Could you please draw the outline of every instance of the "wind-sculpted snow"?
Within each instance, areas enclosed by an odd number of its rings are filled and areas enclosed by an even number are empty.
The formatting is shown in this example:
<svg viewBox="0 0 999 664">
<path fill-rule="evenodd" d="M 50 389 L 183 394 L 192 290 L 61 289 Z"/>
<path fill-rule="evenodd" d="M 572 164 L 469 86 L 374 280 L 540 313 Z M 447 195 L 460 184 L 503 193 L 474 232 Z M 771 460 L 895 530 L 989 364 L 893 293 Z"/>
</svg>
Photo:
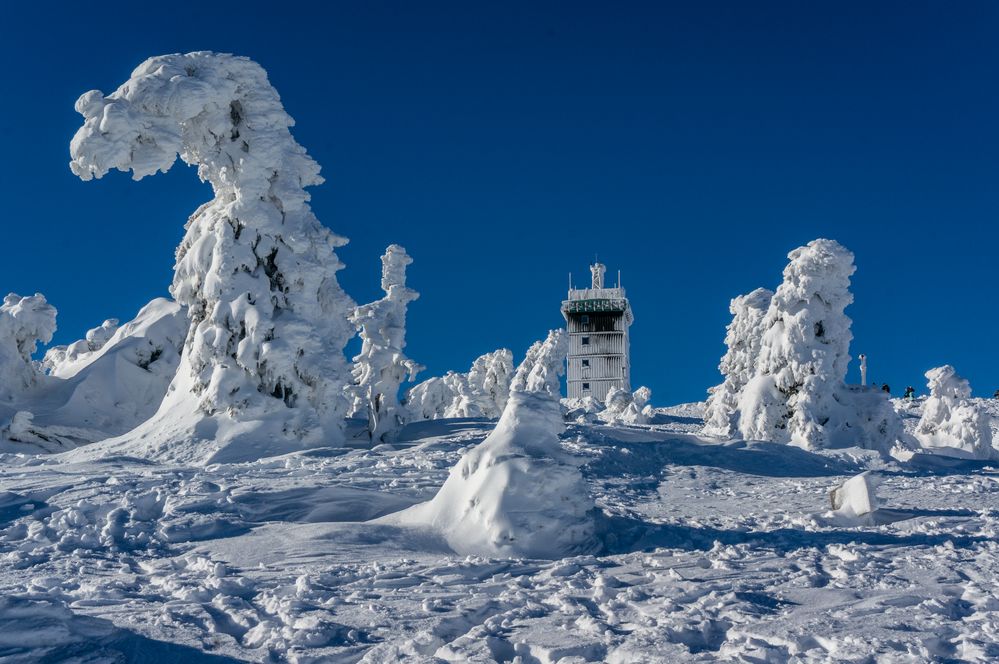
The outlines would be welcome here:
<svg viewBox="0 0 999 664">
<path fill-rule="evenodd" d="M 980 459 L 999 459 L 999 453 L 993 448 L 991 416 L 970 400 L 972 390 L 967 380 L 957 375 L 953 366 L 945 365 L 926 372 L 930 394 L 923 407 L 922 415 L 914 433 L 920 447 L 927 452 L 963 458 Z"/>
<path fill-rule="evenodd" d="M 77 352 L 47 353 L 49 375 L 39 377 L 37 386 L 28 399 L 16 400 L 10 407 L 15 411 L 7 425 L 2 424 L 6 410 L 0 405 L 0 448 L 28 452 L 59 452 L 126 432 L 149 418 L 159 407 L 176 372 L 187 331 L 187 319 L 185 309 L 173 301 L 158 298 L 142 308 L 134 319 L 120 326 L 115 325 L 111 337 L 94 343 L 95 349 L 84 352 L 87 341 L 74 342 Z M 108 331 L 110 325 L 95 329 Z"/>
<path fill-rule="evenodd" d="M 419 294 L 406 286 L 406 267 L 413 262 L 402 246 L 390 245 L 382 258 L 383 269 L 381 284 L 385 297 L 373 303 L 357 307 L 350 319 L 359 331 L 362 342 L 361 353 L 354 358 L 354 384 L 351 389 L 355 400 L 354 412 L 367 416 L 369 435 L 373 443 L 387 443 L 393 439 L 404 422 L 406 413 L 399 403 L 399 389 L 405 379 L 412 381 L 423 367 L 404 355 L 407 307 L 409 303 L 417 299 Z"/>
<path fill-rule="evenodd" d="M 506 405 L 514 372 L 512 351 L 505 349 L 499 349 L 476 358 L 468 373 L 448 372 L 444 377 L 432 377 L 411 388 L 406 395 L 406 405 L 412 419 L 422 420 L 483 417 L 493 419 L 500 417 Z"/>
<path fill-rule="evenodd" d="M 47 349 L 42 362 L 42 366 L 49 375 L 63 378 L 67 378 L 76 374 L 81 366 L 89 364 L 90 358 L 104 347 L 117 331 L 119 321 L 115 319 L 107 319 L 99 326 L 88 330 L 84 338 L 68 345 L 51 347 Z"/>
<path fill-rule="evenodd" d="M 552 558 L 596 550 L 594 503 L 589 496 L 577 466 L 561 449 L 558 436 L 564 429 L 559 398 L 559 379 L 569 343 L 563 331 L 552 331 L 546 340 L 532 345 L 512 380 L 509 400 L 496 427 L 486 440 L 464 455 L 433 500 L 382 520 L 440 532 L 454 552 L 465 554 Z"/>
<path fill-rule="evenodd" d="M 11 293 L 5 297 L 0 309 L 0 403 L 11 402 L 35 386 L 42 374 L 31 358 L 39 343 L 49 343 L 56 329 L 56 309 L 50 305 L 42 294 L 24 297 Z"/>
<path fill-rule="evenodd" d="M 250 59 L 206 52 L 151 57 L 134 71 L 130 79 L 109 96 L 95 90 L 82 95 L 75 106 L 85 121 L 71 143 L 72 171 L 86 181 L 112 170 L 131 171 L 135 179 L 170 169 L 178 155 L 185 163 L 197 165 L 199 177 L 213 186 L 215 197 L 190 217 L 177 256 L 171 294 L 188 312 L 190 325 L 176 381 L 156 417 L 173 425 L 184 419 L 186 427 L 165 432 L 168 437 L 200 438 L 206 431 L 222 426 L 233 439 L 250 435 L 242 423 L 265 420 L 272 424 L 263 436 L 310 441 L 336 439 L 346 410 L 344 391 L 348 371 L 342 349 L 354 332 L 346 317 L 354 305 L 337 283 L 336 272 L 343 267 L 332 250 L 347 242 L 320 224 L 309 207 L 306 187 L 322 183 L 318 166 L 288 132 L 293 123 L 262 68 Z M 148 441 L 165 433 L 152 426 L 137 434 Z M 209 425 L 193 415 L 225 417 Z"/>
</svg>

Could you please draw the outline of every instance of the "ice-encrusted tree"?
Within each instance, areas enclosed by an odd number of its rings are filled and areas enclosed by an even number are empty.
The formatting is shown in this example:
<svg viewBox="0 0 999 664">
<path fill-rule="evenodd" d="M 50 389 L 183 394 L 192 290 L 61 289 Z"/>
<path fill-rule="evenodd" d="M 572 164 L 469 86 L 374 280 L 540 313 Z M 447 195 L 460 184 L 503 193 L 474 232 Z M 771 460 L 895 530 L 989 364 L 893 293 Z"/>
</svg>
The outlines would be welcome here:
<svg viewBox="0 0 999 664">
<path fill-rule="evenodd" d="M 406 406 L 413 420 L 424 420 L 446 418 L 498 418 L 502 413 L 508 397 L 510 381 L 513 374 L 512 352 L 507 349 L 500 349 L 477 357 L 468 373 L 448 372 L 444 377 L 432 377 L 411 388 L 406 395 Z"/>
<path fill-rule="evenodd" d="M 513 360 L 513 355 L 510 350 L 503 348 L 481 356 L 474 361 L 468 375 L 468 382 L 472 393 L 484 417 L 492 419 L 500 417 L 506 404 L 510 389 L 510 383 L 514 373 Z"/>
<path fill-rule="evenodd" d="M 719 370 L 724 377 L 723 382 L 712 389 L 706 405 L 704 434 L 729 438 L 736 433 L 738 424 L 738 401 L 742 390 L 754 375 L 764 329 L 762 324 L 774 294 L 769 289 L 759 288 L 750 293 L 732 299 L 730 303 L 731 322 L 728 326 L 725 341 L 728 350 L 721 360 Z"/>
<path fill-rule="evenodd" d="M 35 386 L 42 374 L 32 357 L 39 342 L 45 344 L 50 342 L 56 329 L 56 310 L 40 293 L 23 297 L 10 292 L 4 299 L 0 309 L 0 399 L 10 401 Z"/>
<path fill-rule="evenodd" d="M 533 344 L 512 380 L 508 402 L 496 427 L 484 441 L 465 454 L 454 468 L 438 494 L 430 501 L 383 519 L 388 522 L 428 526 L 440 532 L 455 552 L 466 555 L 476 555 L 554 558 L 597 550 L 593 504 L 576 464 L 560 447 L 558 435 L 565 430 L 560 405 L 560 378 L 568 345 L 564 330 L 552 331 L 545 340 Z"/>
<path fill-rule="evenodd" d="M 362 342 L 361 352 L 354 358 L 354 389 L 368 418 L 368 430 L 372 442 L 389 442 L 405 421 L 404 410 L 399 404 L 399 389 L 405 379 L 412 380 L 423 367 L 404 355 L 407 305 L 418 298 L 420 294 L 406 286 L 406 267 L 413 262 L 403 247 L 393 244 L 388 247 L 382 258 L 382 273 L 381 286 L 385 294 L 383 298 L 375 302 L 357 307 L 350 318 L 359 331 Z"/>
<path fill-rule="evenodd" d="M 208 415 L 221 414 L 251 418 L 289 407 L 287 433 L 296 437 L 339 431 L 347 405 L 343 392 L 349 373 L 343 350 L 354 331 L 347 318 L 354 304 L 337 283 L 336 272 L 343 267 L 333 250 L 347 242 L 322 225 L 312 213 L 306 188 L 321 183 L 319 168 L 288 130 L 294 124 L 262 67 L 247 58 L 209 52 L 156 56 L 142 63 L 122 86 L 107 97 L 95 90 L 82 95 L 75 106 L 85 119 L 71 143 L 72 171 L 83 179 L 100 178 L 112 169 L 132 172 L 134 180 L 170 169 L 177 157 L 198 168 L 199 177 L 212 185 L 216 198 L 200 207 L 187 222 L 185 237 L 178 249 L 171 295 L 187 308 L 191 323 L 176 381 L 167 399 L 196 399 L 191 408 Z"/>
<path fill-rule="evenodd" d="M 817 239 L 789 253 L 783 281 L 774 294 L 762 323 L 763 330 L 754 376 L 745 386 L 739 400 L 739 430 L 745 438 L 790 443 L 810 448 L 827 446 L 826 424 L 839 408 L 835 393 L 843 388 L 849 360 L 849 345 L 852 337 L 850 320 L 844 310 L 854 299 L 849 289 L 851 276 L 855 271 L 853 254 L 837 242 L 825 239 Z"/>
<path fill-rule="evenodd" d="M 958 375 L 952 366 L 946 365 L 926 371 L 930 395 L 923 407 L 923 412 L 914 434 L 922 448 L 933 453 L 965 458 L 994 459 L 999 455 L 992 445 L 992 432 L 989 415 L 976 404 L 970 401 L 971 389 L 969 382 Z"/>
</svg>

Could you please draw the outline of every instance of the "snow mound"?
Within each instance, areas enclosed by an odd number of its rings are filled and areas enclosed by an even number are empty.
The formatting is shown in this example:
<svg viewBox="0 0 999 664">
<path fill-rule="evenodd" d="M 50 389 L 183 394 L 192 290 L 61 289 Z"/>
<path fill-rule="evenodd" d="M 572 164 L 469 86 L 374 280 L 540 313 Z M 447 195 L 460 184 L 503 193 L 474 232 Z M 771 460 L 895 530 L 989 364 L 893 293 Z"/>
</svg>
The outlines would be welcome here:
<svg viewBox="0 0 999 664">
<path fill-rule="evenodd" d="M 598 419 L 608 423 L 633 424 L 648 424 L 653 414 L 653 409 L 648 403 L 651 397 L 651 389 L 643 385 L 632 393 L 622 388 L 611 387 L 607 394 L 605 406 L 598 414 Z"/>
<path fill-rule="evenodd" d="M 875 490 L 879 483 L 878 478 L 868 471 L 853 477 L 830 491 L 830 498 L 832 509 L 841 515 L 851 517 L 859 517 L 872 513 L 880 507 L 875 494 Z"/>
<path fill-rule="evenodd" d="M 159 297 L 142 308 L 134 319 L 120 326 L 115 325 L 113 334 L 94 350 L 85 352 L 48 354 L 51 375 L 39 377 L 38 385 L 29 398 L 21 399 L 7 412 L 0 406 L 0 415 L 10 419 L 0 432 L 0 448 L 21 452 L 60 451 L 124 433 L 146 420 L 157 410 L 177 369 L 187 327 L 186 311 L 178 303 Z M 86 342 L 77 342 L 64 348 L 82 349 Z"/>
<path fill-rule="evenodd" d="M 952 457 L 985 460 L 999 457 L 992 444 L 991 416 L 970 399 L 971 389 L 967 380 L 959 376 L 953 366 L 945 365 L 926 372 L 930 394 L 923 407 L 922 415 L 914 433 L 915 438 L 923 451 Z"/>
<path fill-rule="evenodd" d="M 552 331 L 544 342 L 534 343 L 514 377 L 507 405 L 493 432 L 480 444 L 464 455 L 433 500 L 384 518 L 380 522 L 432 528 L 444 537 L 451 548 L 459 554 L 510 557 L 557 558 L 596 550 L 594 506 L 576 464 L 561 450 L 558 437 L 564 430 L 559 399 L 559 379 L 567 349 L 567 338 L 562 330 Z"/>
</svg>

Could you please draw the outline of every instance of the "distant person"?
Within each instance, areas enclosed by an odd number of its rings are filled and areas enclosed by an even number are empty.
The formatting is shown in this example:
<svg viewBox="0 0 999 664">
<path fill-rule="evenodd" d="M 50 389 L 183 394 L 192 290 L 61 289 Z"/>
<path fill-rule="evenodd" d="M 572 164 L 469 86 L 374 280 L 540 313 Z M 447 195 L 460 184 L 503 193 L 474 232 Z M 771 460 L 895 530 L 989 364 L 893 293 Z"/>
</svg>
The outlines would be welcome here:
<svg viewBox="0 0 999 664">
<path fill-rule="evenodd" d="M 915 397 L 915 391 L 913 386 L 907 386 L 905 390 L 903 398 L 911 400 Z"/>
<path fill-rule="evenodd" d="M 999 390 L 996 390 L 992 398 L 999 399 Z"/>
<path fill-rule="evenodd" d="M 890 395 L 891 391 L 889 385 L 885 383 L 881 385 L 881 390 L 886 393 Z"/>
</svg>

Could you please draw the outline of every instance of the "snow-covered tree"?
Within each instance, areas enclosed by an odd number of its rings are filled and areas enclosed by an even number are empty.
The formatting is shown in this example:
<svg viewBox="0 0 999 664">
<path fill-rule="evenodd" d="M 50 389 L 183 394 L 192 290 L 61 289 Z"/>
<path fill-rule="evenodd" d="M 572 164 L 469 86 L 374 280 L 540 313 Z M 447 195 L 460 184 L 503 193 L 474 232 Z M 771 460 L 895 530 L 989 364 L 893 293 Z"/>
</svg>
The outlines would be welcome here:
<svg viewBox="0 0 999 664">
<path fill-rule="evenodd" d="M 502 413 L 509 393 L 511 377 L 513 373 L 512 352 L 507 349 L 500 349 L 481 356 L 474 361 L 468 373 L 448 372 L 444 377 L 433 377 L 418 384 L 408 391 L 405 400 L 411 419 L 422 420 L 446 418 L 498 418 Z"/>
<path fill-rule="evenodd" d="M 324 227 L 312 213 L 306 188 L 321 183 L 319 168 L 288 130 L 293 124 L 262 67 L 246 58 L 208 52 L 156 56 L 142 63 L 122 86 L 107 97 L 95 90 L 82 95 L 75 105 L 86 121 L 71 143 L 72 171 L 83 179 L 100 178 L 112 169 L 132 172 L 134 179 L 169 170 L 177 158 L 198 167 L 199 176 L 213 186 L 215 198 L 198 209 L 188 221 L 185 236 L 177 252 L 171 295 L 188 309 L 191 324 L 176 380 L 167 399 L 196 400 L 182 409 L 249 419 L 285 411 L 286 434 L 298 438 L 339 432 L 346 409 L 343 389 L 349 378 L 343 350 L 354 331 L 347 318 L 354 304 L 337 283 L 336 272 L 343 267 L 333 251 L 347 241 Z"/>
<path fill-rule="evenodd" d="M 852 337 L 850 320 L 844 310 L 854 299 L 849 289 L 851 276 L 855 270 L 852 253 L 834 240 L 818 239 L 789 253 L 790 262 L 784 271 L 784 280 L 774 294 L 762 323 L 763 330 L 754 378 L 749 381 L 740 399 L 739 430 L 745 438 L 791 443 L 805 447 L 824 447 L 828 441 L 824 426 L 839 406 L 834 395 L 843 387 L 849 361 L 849 345 Z"/>
<path fill-rule="evenodd" d="M 56 329 L 56 309 L 48 303 L 42 293 L 24 297 L 11 293 L 5 297 L 0 309 L 0 399 L 10 401 L 27 390 L 34 387 L 42 374 L 32 359 L 39 341 L 44 344 L 50 342 Z"/>
<path fill-rule="evenodd" d="M 611 423 L 638 424 L 647 424 L 652 414 L 652 409 L 649 403 L 651 396 L 651 389 L 645 386 L 641 386 L 632 393 L 622 388 L 613 387 L 608 391 L 605 401 L 605 407 L 597 414 L 600 420 Z"/>
<path fill-rule="evenodd" d="M 922 448 L 933 453 L 965 458 L 992 459 L 997 457 L 997 452 L 993 449 L 990 416 L 970 400 L 971 390 L 969 382 L 958 375 L 953 366 L 945 365 L 926 372 L 930 394 L 924 405 L 922 415 L 915 431 L 915 436 Z"/>
<path fill-rule="evenodd" d="M 512 351 L 504 348 L 481 356 L 475 360 L 468 374 L 468 380 L 469 386 L 484 416 L 492 419 L 500 417 L 506 404 L 510 389 L 510 383 L 514 372 Z"/>
<path fill-rule="evenodd" d="M 598 546 L 595 535 L 594 506 L 576 464 L 561 449 L 558 437 L 564 430 L 560 404 L 560 378 L 568 345 L 564 330 L 552 331 L 545 341 L 534 343 L 514 375 L 507 405 L 492 434 L 461 458 L 434 499 L 384 519 L 390 522 L 429 526 L 442 534 L 454 551 L 464 555 L 476 555 L 554 558 L 595 551 Z"/>
<path fill-rule="evenodd" d="M 736 433 L 738 422 L 738 402 L 741 392 L 754 375 L 763 333 L 762 323 L 774 294 L 769 289 L 759 288 L 750 293 L 731 300 L 730 309 L 732 320 L 728 326 L 725 341 L 728 350 L 721 360 L 719 370 L 724 377 L 724 381 L 712 389 L 706 407 L 704 433 L 713 436 L 730 437 Z"/>
<path fill-rule="evenodd" d="M 382 258 L 382 275 L 381 286 L 386 296 L 375 302 L 357 307 L 350 319 L 359 331 L 362 342 L 361 353 L 354 358 L 354 389 L 367 415 L 369 434 L 373 442 L 389 442 L 405 421 L 404 410 L 399 404 L 399 388 L 407 377 L 411 381 L 422 367 L 404 355 L 407 305 L 418 298 L 419 294 L 406 286 L 406 267 L 413 262 L 403 247 L 393 244 L 388 247 Z"/>
<path fill-rule="evenodd" d="M 48 349 L 45 354 L 42 363 L 43 368 L 50 374 L 60 376 L 60 367 L 76 363 L 89 354 L 94 353 L 103 348 L 114 335 L 118 328 L 118 319 L 106 319 L 100 326 L 88 330 L 84 338 L 68 345 L 56 346 Z"/>
</svg>

